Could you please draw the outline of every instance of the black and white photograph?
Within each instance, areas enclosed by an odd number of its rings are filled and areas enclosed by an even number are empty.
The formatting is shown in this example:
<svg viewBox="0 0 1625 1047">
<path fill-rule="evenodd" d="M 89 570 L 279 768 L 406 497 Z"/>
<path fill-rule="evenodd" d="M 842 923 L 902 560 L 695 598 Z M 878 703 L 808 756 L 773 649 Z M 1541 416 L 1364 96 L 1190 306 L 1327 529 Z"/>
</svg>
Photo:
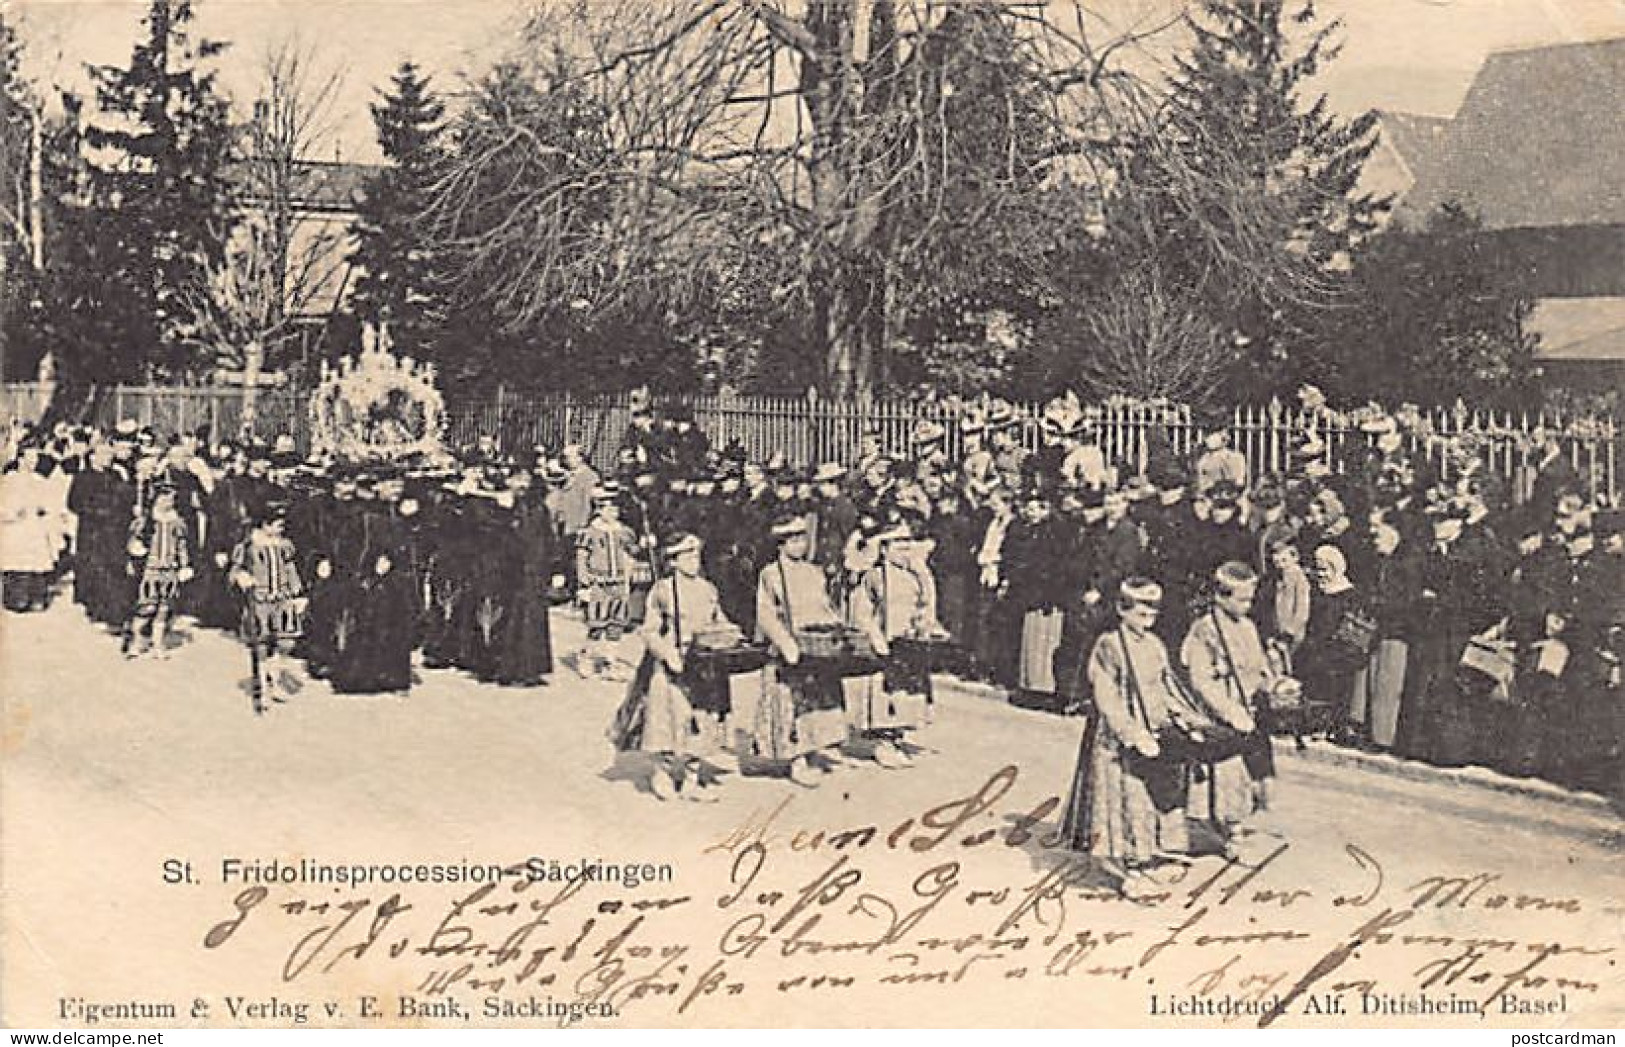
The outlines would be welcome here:
<svg viewBox="0 0 1625 1047">
<path fill-rule="evenodd" d="M 1625 434 L 1625 4 L 1595 0 L 0 0 L 0 1026 L 29 1030 L 850 1028 L 1598 1030 L 1625 1026 Z"/>
</svg>

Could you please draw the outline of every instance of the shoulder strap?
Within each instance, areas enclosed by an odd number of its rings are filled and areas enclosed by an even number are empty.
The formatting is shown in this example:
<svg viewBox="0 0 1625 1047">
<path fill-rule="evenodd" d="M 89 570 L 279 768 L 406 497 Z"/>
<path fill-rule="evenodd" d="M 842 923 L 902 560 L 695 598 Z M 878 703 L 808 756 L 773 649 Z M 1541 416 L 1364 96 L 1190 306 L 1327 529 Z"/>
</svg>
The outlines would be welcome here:
<svg viewBox="0 0 1625 1047">
<path fill-rule="evenodd" d="M 786 624 L 789 631 L 793 634 L 795 630 L 791 600 L 791 596 L 782 556 L 776 557 L 775 562 L 781 585 L 781 596 Z"/>
<path fill-rule="evenodd" d="M 678 573 L 674 570 L 671 577 L 672 607 L 672 615 L 675 645 L 677 649 L 681 652 L 683 642 L 682 633 L 681 608 L 679 590 Z"/>
<path fill-rule="evenodd" d="M 1213 610 L 1210 615 L 1218 642 L 1226 664 L 1230 679 L 1234 682 L 1241 699 L 1245 702 L 1248 696 L 1245 694 L 1240 675 L 1222 629 L 1217 610 Z"/>
<path fill-rule="evenodd" d="M 1141 691 L 1137 673 L 1124 632 L 1120 627 L 1117 634 L 1124 661 L 1124 669 L 1131 708 L 1141 724 L 1149 728 L 1150 720 Z"/>
</svg>

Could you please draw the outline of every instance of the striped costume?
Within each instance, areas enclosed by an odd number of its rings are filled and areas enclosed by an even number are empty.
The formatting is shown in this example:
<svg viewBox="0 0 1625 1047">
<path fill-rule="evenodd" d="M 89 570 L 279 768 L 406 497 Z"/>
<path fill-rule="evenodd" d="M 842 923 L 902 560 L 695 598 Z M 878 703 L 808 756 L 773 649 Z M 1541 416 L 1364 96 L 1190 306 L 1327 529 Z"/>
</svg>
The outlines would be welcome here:
<svg viewBox="0 0 1625 1047">
<path fill-rule="evenodd" d="M 589 639 L 618 640 L 627 631 L 630 623 L 630 584 L 637 558 L 636 539 L 631 527 L 596 516 L 579 534 L 577 540 L 577 572 L 582 593 Z"/>
<path fill-rule="evenodd" d="M 178 597 L 182 583 L 181 573 L 191 566 L 190 534 L 185 522 L 178 514 L 172 511 L 155 511 L 149 516 L 136 520 L 131 529 L 130 553 L 139 564 L 139 577 L 136 612 L 138 616 L 151 615 L 160 608 L 168 609 Z"/>
<path fill-rule="evenodd" d="M 231 576 L 238 581 L 245 600 L 242 627 L 244 638 L 252 642 L 294 638 L 302 633 L 305 590 L 297 568 L 294 544 L 286 538 L 255 533 L 237 545 L 231 557 Z"/>
</svg>

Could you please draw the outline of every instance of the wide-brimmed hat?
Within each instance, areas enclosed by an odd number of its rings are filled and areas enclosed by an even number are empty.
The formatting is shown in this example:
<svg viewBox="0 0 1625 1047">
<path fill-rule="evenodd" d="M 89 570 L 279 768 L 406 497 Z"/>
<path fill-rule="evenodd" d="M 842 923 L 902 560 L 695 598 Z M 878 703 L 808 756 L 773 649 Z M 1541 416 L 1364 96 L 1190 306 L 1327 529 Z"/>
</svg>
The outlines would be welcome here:
<svg viewBox="0 0 1625 1047">
<path fill-rule="evenodd" d="M 620 498 L 622 491 L 620 484 L 614 481 L 607 481 L 594 489 L 591 496 L 592 500 L 595 505 L 614 503 Z"/>
<path fill-rule="evenodd" d="M 820 483 L 826 483 L 838 481 L 846 475 L 846 469 L 838 463 L 832 462 L 824 462 L 817 467 L 812 477 L 813 482 Z"/>
<path fill-rule="evenodd" d="M 940 423 L 927 419 L 922 419 L 915 426 L 911 435 L 911 442 L 916 449 L 923 449 L 946 441 L 947 431 Z"/>
<path fill-rule="evenodd" d="M 688 552 L 699 552 L 703 547 L 703 540 L 695 534 L 688 532 L 678 532 L 668 537 L 663 550 L 667 557 L 674 558 Z"/>
<path fill-rule="evenodd" d="M 1223 505 L 1234 505 L 1238 503 L 1241 495 L 1241 488 L 1230 480 L 1219 480 L 1207 491 L 1207 498 L 1211 503 Z"/>
<path fill-rule="evenodd" d="M 1040 419 L 1041 428 L 1046 435 L 1065 436 L 1073 435 L 1083 429 L 1085 417 L 1075 393 L 1069 392 L 1063 396 L 1053 399 L 1045 406 Z"/>
<path fill-rule="evenodd" d="M 1163 589 L 1156 581 L 1143 578 L 1133 578 L 1125 580 L 1120 586 L 1119 594 L 1122 599 L 1138 604 L 1159 604 L 1163 597 Z"/>
<path fill-rule="evenodd" d="M 989 404 L 985 416 L 985 426 L 990 431 L 1006 428 L 1017 424 L 1018 418 L 1015 410 L 1010 403 L 996 399 Z"/>
<path fill-rule="evenodd" d="M 771 533 L 777 538 L 782 540 L 799 535 L 805 535 L 808 531 L 806 516 L 799 514 L 780 516 L 771 526 Z"/>
</svg>

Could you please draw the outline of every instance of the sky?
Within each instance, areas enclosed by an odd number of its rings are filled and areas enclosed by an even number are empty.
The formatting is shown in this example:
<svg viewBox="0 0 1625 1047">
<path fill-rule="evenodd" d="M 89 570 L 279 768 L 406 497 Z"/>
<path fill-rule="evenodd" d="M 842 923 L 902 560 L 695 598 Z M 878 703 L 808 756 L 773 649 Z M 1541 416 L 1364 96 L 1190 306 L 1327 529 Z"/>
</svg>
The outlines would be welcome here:
<svg viewBox="0 0 1625 1047">
<path fill-rule="evenodd" d="M 345 68 L 345 86 L 338 105 L 337 154 L 344 159 L 370 161 L 378 157 L 367 106 L 401 60 L 409 57 L 428 70 L 442 88 L 456 88 L 465 74 L 477 74 L 512 43 L 527 7 L 563 0 L 363 0 L 195 0 L 199 33 L 233 43 L 220 69 L 222 85 L 236 98 L 251 98 L 257 64 L 270 45 L 292 38 L 314 49 L 319 62 Z M 1344 21 L 1343 52 L 1319 83 L 1336 109 L 1349 114 L 1375 107 L 1439 115 L 1453 114 L 1485 56 L 1493 50 L 1625 36 L 1625 0 L 1318 0 L 1321 14 Z M 123 63 L 137 35 L 145 0 L 0 0 L 0 6 L 19 21 L 29 52 L 29 69 L 40 83 L 84 88 L 83 63 Z M 1110 21 L 1127 25 L 1176 7 L 1181 0 L 1090 0 L 1089 6 Z"/>
</svg>

